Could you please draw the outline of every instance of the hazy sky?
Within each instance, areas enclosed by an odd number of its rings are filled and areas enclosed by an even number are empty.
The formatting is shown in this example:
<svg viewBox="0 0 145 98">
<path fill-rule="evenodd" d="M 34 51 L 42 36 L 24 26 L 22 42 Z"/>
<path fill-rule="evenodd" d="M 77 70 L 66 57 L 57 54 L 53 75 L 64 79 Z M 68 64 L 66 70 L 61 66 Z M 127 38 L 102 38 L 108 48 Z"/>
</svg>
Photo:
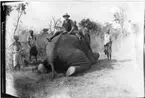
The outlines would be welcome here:
<svg viewBox="0 0 145 98">
<path fill-rule="evenodd" d="M 107 22 L 112 22 L 113 18 L 113 15 L 114 11 L 118 11 L 117 7 L 122 7 L 126 9 L 126 13 L 130 20 L 131 20 L 134 22 L 138 22 L 138 23 L 142 21 L 144 13 L 143 14 L 144 5 L 143 3 L 131 2 L 126 3 L 120 2 L 29 2 L 29 4 L 27 8 L 27 14 L 25 15 L 23 15 L 21 19 L 24 25 L 30 28 L 34 28 L 38 30 L 44 28 L 42 27 L 47 27 L 49 20 L 52 19 L 52 15 L 53 16 L 57 18 L 61 18 L 63 21 L 62 15 L 66 13 L 70 14 L 72 20 L 76 20 L 78 23 L 81 19 L 88 18 L 89 18 L 95 21 L 97 21 L 103 23 L 109 21 Z M 14 21 L 14 19 L 17 15 L 17 13 L 16 12 L 12 12 L 10 17 L 9 20 L 13 21 L 12 24 Z"/>
</svg>

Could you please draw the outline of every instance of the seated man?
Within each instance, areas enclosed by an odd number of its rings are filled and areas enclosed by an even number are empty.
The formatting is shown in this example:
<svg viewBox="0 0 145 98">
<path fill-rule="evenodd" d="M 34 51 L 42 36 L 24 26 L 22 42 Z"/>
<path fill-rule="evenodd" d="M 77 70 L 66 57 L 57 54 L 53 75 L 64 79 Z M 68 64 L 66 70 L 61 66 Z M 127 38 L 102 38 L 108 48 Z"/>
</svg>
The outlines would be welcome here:
<svg viewBox="0 0 145 98">
<path fill-rule="evenodd" d="M 50 41 L 55 37 L 62 33 L 67 33 L 71 31 L 72 31 L 73 21 L 70 19 L 68 18 L 71 16 L 66 13 L 67 14 L 63 15 L 63 17 L 65 20 L 63 22 L 62 26 L 63 30 L 61 31 L 56 32 L 50 39 L 47 40 Z"/>
<path fill-rule="evenodd" d="M 73 23 L 72 30 L 69 32 L 67 33 L 74 35 L 76 35 L 79 39 L 80 40 L 81 40 L 83 36 L 82 31 L 79 30 L 77 25 L 75 24 L 77 24 L 75 20 Z"/>
</svg>

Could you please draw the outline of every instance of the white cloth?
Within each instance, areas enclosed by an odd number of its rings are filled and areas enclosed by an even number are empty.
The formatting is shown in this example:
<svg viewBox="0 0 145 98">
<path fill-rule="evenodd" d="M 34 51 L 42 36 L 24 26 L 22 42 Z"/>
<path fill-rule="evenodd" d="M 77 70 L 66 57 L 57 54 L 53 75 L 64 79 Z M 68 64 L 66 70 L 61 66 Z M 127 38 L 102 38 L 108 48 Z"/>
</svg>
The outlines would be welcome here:
<svg viewBox="0 0 145 98">
<path fill-rule="evenodd" d="M 17 64 L 23 64 L 23 59 L 22 59 L 20 51 L 22 50 L 18 51 L 17 52 L 17 48 L 18 47 L 14 46 L 13 57 L 13 64 L 14 68 Z"/>
<path fill-rule="evenodd" d="M 110 41 L 111 37 L 111 35 L 109 34 L 105 34 L 104 37 L 104 45 L 105 45 Z"/>
<path fill-rule="evenodd" d="M 13 57 L 13 66 L 15 67 L 18 63 L 18 52 L 14 50 Z"/>
<path fill-rule="evenodd" d="M 30 45 L 33 46 L 35 46 L 35 41 L 36 37 L 34 35 L 32 39 L 32 36 L 28 36 L 27 39 L 27 41 L 30 41 Z"/>
</svg>

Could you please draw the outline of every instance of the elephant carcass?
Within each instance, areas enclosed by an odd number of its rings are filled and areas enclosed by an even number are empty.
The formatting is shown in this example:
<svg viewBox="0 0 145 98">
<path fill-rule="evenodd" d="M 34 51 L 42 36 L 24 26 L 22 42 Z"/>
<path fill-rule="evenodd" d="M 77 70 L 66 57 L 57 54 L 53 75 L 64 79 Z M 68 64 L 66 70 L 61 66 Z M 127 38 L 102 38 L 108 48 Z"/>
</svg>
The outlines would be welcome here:
<svg viewBox="0 0 145 98">
<path fill-rule="evenodd" d="M 46 47 L 47 57 L 46 61 L 47 60 L 49 64 L 54 66 L 54 68 L 56 72 L 66 72 L 70 69 L 69 68 L 73 66 L 75 70 L 73 70 L 75 71 L 67 76 L 75 74 L 88 70 L 92 65 L 99 57 L 99 56 L 98 52 L 96 55 L 98 56 L 94 56 L 93 52 L 92 51 L 88 46 L 86 42 L 82 40 L 81 42 L 75 35 L 61 34 L 53 39 L 52 42 L 48 42 L 47 46 Z"/>
</svg>

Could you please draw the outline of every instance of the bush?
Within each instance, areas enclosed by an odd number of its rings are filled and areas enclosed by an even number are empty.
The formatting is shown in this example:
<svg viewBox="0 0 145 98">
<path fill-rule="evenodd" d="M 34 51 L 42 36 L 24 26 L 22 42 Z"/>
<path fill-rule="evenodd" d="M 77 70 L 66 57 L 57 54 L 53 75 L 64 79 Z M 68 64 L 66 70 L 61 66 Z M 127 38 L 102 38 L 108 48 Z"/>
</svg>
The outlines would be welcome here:
<svg viewBox="0 0 145 98">
<path fill-rule="evenodd" d="M 80 23 L 79 22 L 79 26 L 83 28 L 87 28 L 88 29 L 90 33 L 95 33 L 99 34 L 101 30 L 101 24 L 100 24 L 89 19 L 82 19 Z"/>
</svg>

